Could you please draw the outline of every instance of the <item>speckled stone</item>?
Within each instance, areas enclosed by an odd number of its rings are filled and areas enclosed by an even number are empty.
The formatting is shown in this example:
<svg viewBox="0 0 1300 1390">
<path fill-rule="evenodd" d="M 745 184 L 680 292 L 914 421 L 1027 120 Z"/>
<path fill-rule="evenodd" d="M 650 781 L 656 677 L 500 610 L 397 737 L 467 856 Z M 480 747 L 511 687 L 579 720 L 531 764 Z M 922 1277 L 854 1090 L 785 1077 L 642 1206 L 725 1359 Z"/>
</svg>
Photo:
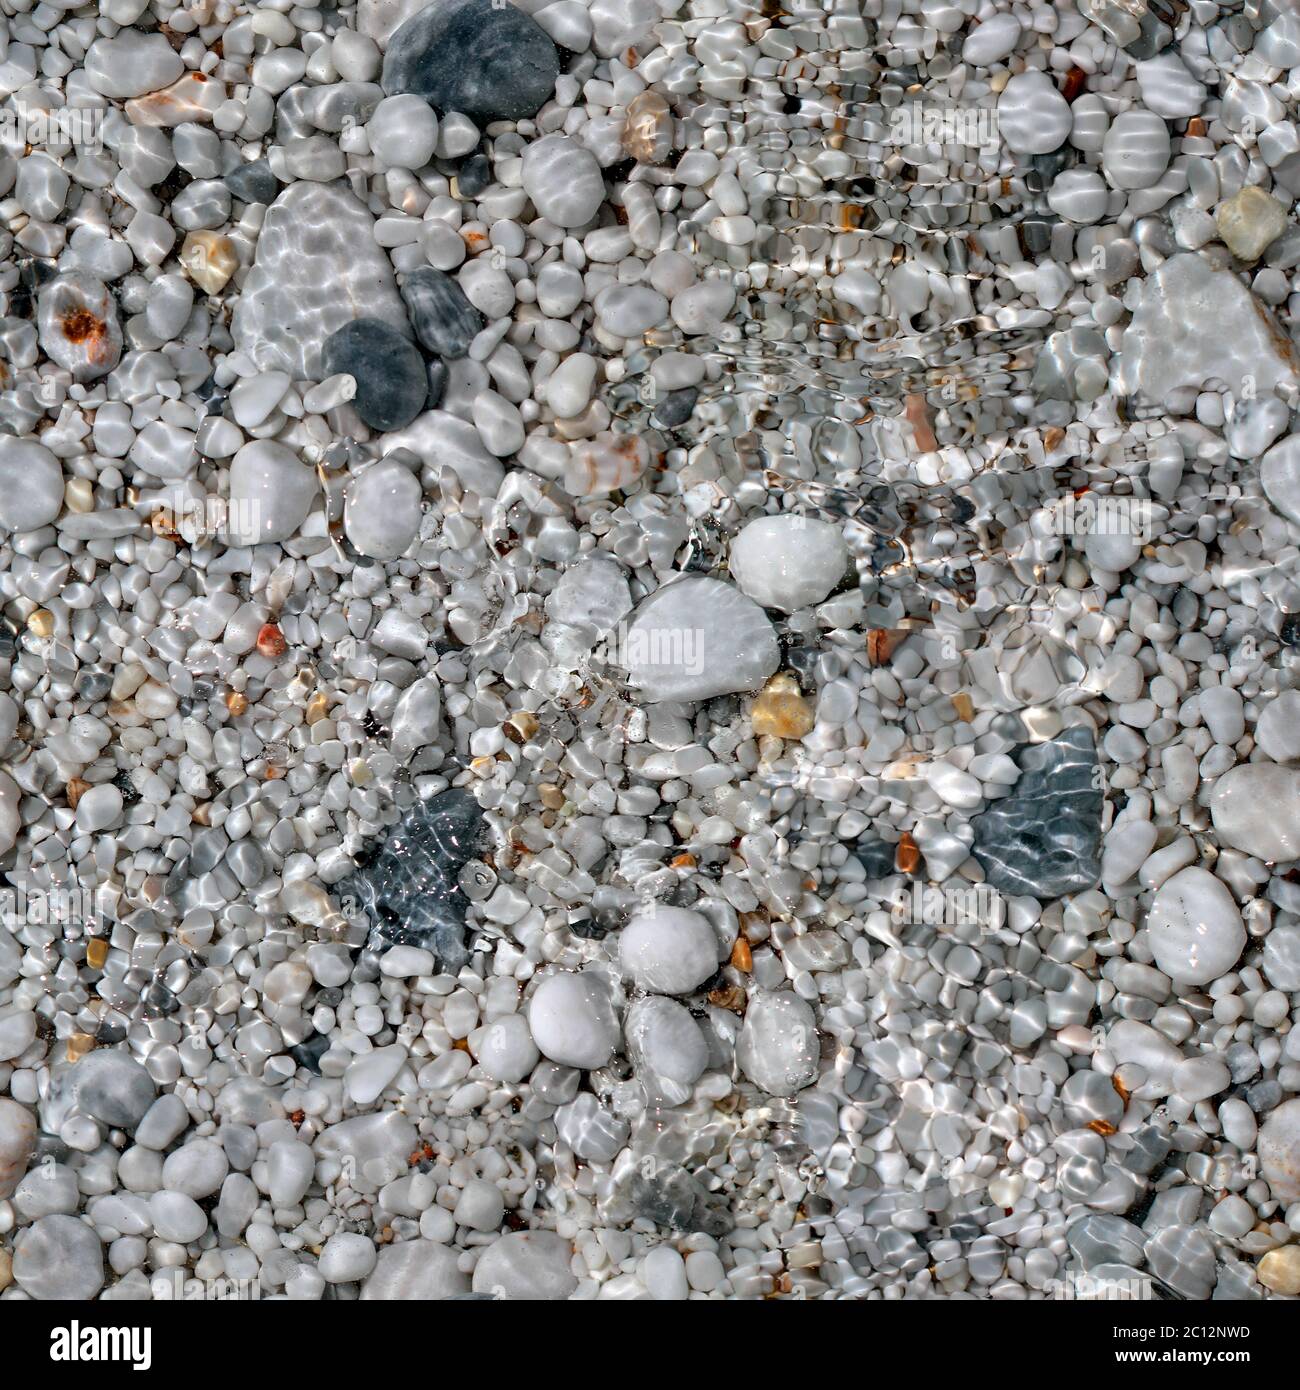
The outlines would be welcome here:
<svg viewBox="0 0 1300 1390">
<path fill-rule="evenodd" d="M 1048 743 L 1021 746 L 1015 759 L 1023 771 L 1013 793 L 971 820 L 975 838 L 971 851 L 984 868 L 987 882 L 1000 892 L 1047 900 L 1094 887 L 1100 878 L 1101 817 L 1103 797 L 1095 782 L 1097 762 L 1092 731 L 1078 726 L 1067 730 Z"/>
<path fill-rule="evenodd" d="M 232 318 L 231 331 L 236 347 L 249 354 L 261 369 L 287 371 L 294 380 L 322 379 L 322 350 L 326 339 L 345 324 L 357 318 L 379 319 L 405 334 L 409 332 L 405 310 L 398 294 L 390 261 L 375 241 L 372 215 L 344 185 L 300 182 L 285 190 L 267 211 L 255 255 Z"/>
<path fill-rule="evenodd" d="M 394 32 L 388 42 L 381 81 L 385 93 L 415 93 L 442 112 L 458 111 L 481 123 L 531 118 L 552 94 L 559 72 L 558 53 L 552 40 L 532 18 L 510 4 L 496 5 L 490 0 L 447 0 L 421 10 Z"/>
</svg>

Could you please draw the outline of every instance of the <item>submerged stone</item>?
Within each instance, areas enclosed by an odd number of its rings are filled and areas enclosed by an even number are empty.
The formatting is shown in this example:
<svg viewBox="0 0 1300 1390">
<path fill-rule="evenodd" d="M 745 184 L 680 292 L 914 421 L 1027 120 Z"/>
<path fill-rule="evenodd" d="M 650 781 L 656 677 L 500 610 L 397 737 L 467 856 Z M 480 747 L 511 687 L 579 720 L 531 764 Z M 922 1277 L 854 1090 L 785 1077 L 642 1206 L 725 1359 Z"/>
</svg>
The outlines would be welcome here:
<svg viewBox="0 0 1300 1390">
<path fill-rule="evenodd" d="M 462 870 L 476 856 L 486 831 L 481 808 L 471 794 L 455 787 L 414 805 L 390 832 L 373 859 L 336 885 L 334 892 L 342 903 L 350 899 L 371 921 L 371 946 L 381 950 L 387 945 L 410 945 L 434 951 L 445 971 L 454 972 L 469 958 L 464 939 L 466 913 L 470 900 L 457 883 Z"/>
<path fill-rule="evenodd" d="M 677 1165 L 658 1162 L 648 1158 L 639 1164 L 631 1184 L 630 1197 L 636 1216 L 652 1221 L 657 1226 L 683 1232 L 698 1232 L 717 1238 L 733 1230 L 735 1223 L 721 1196 L 712 1194 L 687 1170 Z"/>
<path fill-rule="evenodd" d="M 363 421 L 374 430 L 389 431 L 405 428 L 424 409 L 430 389 L 424 361 L 412 342 L 388 324 L 368 317 L 347 323 L 328 338 L 322 353 L 323 369 L 327 377 L 345 372 L 356 380 L 356 393 L 351 404 Z"/>
<path fill-rule="evenodd" d="M 465 357 L 473 340 L 484 326 L 483 316 L 469 301 L 459 284 L 444 272 L 432 267 L 420 267 L 403 278 L 401 290 L 416 337 L 424 348 L 444 359 L 453 360 Z"/>
<path fill-rule="evenodd" d="M 491 0 L 445 0 L 425 8 L 401 25 L 389 40 L 381 80 L 385 94 L 415 93 L 441 112 L 458 111 L 481 123 L 531 118 L 550 97 L 560 72 L 557 49 L 547 33 L 528 15 L 508 4 L 497 5 Z"/>
<path fill-rule="evenodd" d="M 1015 759 L 1023 771 L 1013 793 L 973 819 L 973 853 L 984 869 L 987 882 L 999 892 L 1048 900 L 1095 887 L 1100 877 L 1100 848 L 1103 795 L 1096 783 L 1097 761 L 1094 738 L 1089 728 L 1068 728 L 1050 742 L 1022 747 Z"/>
</svg>

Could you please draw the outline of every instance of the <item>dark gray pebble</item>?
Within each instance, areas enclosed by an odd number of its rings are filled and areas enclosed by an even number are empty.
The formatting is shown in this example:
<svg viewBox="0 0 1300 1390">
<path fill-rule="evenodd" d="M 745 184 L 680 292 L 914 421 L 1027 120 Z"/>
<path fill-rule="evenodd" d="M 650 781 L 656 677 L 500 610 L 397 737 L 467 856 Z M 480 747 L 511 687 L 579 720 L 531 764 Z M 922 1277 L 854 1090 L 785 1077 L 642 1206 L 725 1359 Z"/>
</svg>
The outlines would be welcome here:
<svg viewBox="0 0 1300 1390">
<path fill-rule="evenodd" d="M 362 318 L 344 325 L 327 339 L 322 350 L 325 375 L 348 373 L 358 384 L 352 406 L 370 428 L 387 432 L 404 428 L 425 408 L 429 388 L 424 363 L 416 347 L 392 326 L 379 320 Z"/>
<path fill-rule="evenodd" d="M 468 300 L 459 284 L 444 272 L 432 267 L 420 267 L 405 276 L 400 288 L 416 338 L 426 350 L 448 360 L 463 358 L 468 352 L 471 344 L 484 325 L 484 317 Z"/>
<path fill-rule="evenodd" d="M 479 123 L 531 118 L 551 96 L 560 71 L 557 49 L 545 31 L 530 16 L 508 4 L 498 6 L 491 0 L 447 0 L 423 9 L 396 30 L 389 42 L 381 79 L 385 94 L 415 93 L 441 112 L 460 111 Z"/>
</svg>

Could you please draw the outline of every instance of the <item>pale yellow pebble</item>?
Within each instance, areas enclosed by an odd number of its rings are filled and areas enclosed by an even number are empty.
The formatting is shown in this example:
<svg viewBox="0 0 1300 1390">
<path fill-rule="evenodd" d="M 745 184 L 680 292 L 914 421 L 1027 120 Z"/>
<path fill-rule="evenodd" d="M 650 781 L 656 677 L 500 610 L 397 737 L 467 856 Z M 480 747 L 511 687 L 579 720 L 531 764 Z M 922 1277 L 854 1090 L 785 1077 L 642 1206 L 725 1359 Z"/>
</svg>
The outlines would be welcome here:
<svg viewBox="0 0 1300 1390">
<path fill-rule="evenodd" d="M 959 720 L 970 723 L 974 717 L 974 706 L 970 695 L 964 691 L 955 693 L 951 698 L 951 702 Z"/>
<path fill-rule="evenodd" d="M 90 1035 L 85 1033 L 74 1033 L 67 1039 L 66 1048 L 66 1057 L 69 1062 L 76 1062 L 95 1048 L 94 1038 Z"/>
<path fill-rule="evenodd" d="M 801 739 L 812 730 L 815 722 L 813 707 L 803 696 L 794 677 L 787 673 L 779 673 L 770 680 L 764 690 L 755 700 L 751 713 L 751 723 L 755 734 L 760 737 L 768 735 L 785 739 Z"/>
<path fill-rule="evenodd" d="M 1300 1245 L 1289 1245 L 1268 1252 L 1257 1262 L 1256 1273 L 1259 1281 L 1274 1292 L 1286 1295 L 1300 1295 Z"/>
<path fill-rule="evenodd" d="M 107 939 L 100 937 L 94 937 L 87 943 L 86 956 L 86 962 L 89 967 L 96 970 L 101 970 L 106 962 L 109 947 Z"/>
<path fill-rule="evenodd" d="M 366 760 L 358 758 L 352 761 L 349 767 L 349 773 L 353 784 L 359 786 L 368 783 L 371 779 L 371 771 Z"/>
<path fill-rule="evenodd" d="M 305 712 L 305 719 L 310 726 L 325 718 L 328 707 L 328 697 L 325 692 L 317 691 L 307 702 Z"/>
<path fill-rule="evenodd" d="M 180 256 L 181 264 L 195 284 L 211 295 L 219 293 L 229 281 L 240 265 L 233 240 L 213 231 L 194 231 L 186 236 Z"/>
<path fill-rule="evenodd" d="M 1243 188 L 1236 194 L 1220 203 L 1215 210 L 1215 220 L 1220 236 L 1234 256 L 1247 263 L 1255 262 L 1287 226 L 1287 212 L 1279 201 L 1259 187 L 1251 185 Z"/>
<path fill-rule="evenodd" d="M 29 630 L 36 636 L 42 638 L 50 637 L 54 631 L 55 622 L 53 614 L 44 609 L 37 609 L 28 617 L 27 624 Z"/>
<path fill-rule="evenodd" d="M 73 478 L 68 481 L 65 487 L 65 503 L 70 513 L 87 514 L 94 510 L 93 486 L 87 478 Z"/>
<path fill-rule="evenodd" d="M 0 1291 L 4 1290 L 13 1282 L 12 1269 L 12 1256 L 7 1249 L 0 1248 Z"/>
<path fill-rule="evenodd" d="M 538 789 L 540 798 L 544 806 L 553 810 L 558 810 L 562 808 L 565 802 L 564 792 L 557 786 L 553 784 L 540 784 Z"/>
</svg>

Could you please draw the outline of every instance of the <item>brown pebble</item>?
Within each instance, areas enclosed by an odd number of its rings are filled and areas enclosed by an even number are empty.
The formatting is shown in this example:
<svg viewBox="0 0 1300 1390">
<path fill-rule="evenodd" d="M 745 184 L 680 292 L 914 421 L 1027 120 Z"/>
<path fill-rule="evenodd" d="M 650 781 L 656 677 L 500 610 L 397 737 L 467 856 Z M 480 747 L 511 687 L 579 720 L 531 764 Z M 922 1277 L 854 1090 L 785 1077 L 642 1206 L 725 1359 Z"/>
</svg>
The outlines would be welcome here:
<svg viewBox="0 0 1300 1390">
<path fill-rule="evenodd" d="M 88 941 L 86 951 L 86 962 L 89 967 L 96 970 L 102 970 L 107 958 L 109 946 L 106 938 L 100 937 L 93 937 Z"/>
<path fill-rule="evenodd" d="M 902 873 L 910 875 L 915 873 L 920 863 L 921 858 L 919 849 L 910 833 L 905 831 L 901 837 L 896 850 L 895 863 L 896 871 Z"/>
<path fill-rule="evenodd" d="M 747 998 L 745 990 L 738 985 L 729 984 L 710 991 L 707 997 L 709 1004 L 739 1014 L 744 1014 Z"/>
<path fill-rule="evenodd" d="M 557 786 L 553 784 L 539 784 L 539 796 L 544 806 L 552 810 L 560 810 L 565 803 L 565 797 L 563 791 Z"/>
<path fill-rule="evenodd" d="M 308 725 L 313 725 L 326 717 L 328 706 L 328 698 L 324 691 L 316 691 L 308 701 L 305 708 L 305 719 Z"/>
<path fill-rule="evenodd" d="M 27 620 L 27 627 L 36 637 L 47 638 L 53 634 L 55 622 L 53 614 L 48 610 L 38 608 L 31 613 Z"/>
<path fill-rule="evenodd" d="M 91 1035 L 84 1033 L 74 1033 L 67 1039 L 66 1048 L 66 1057 L 68 1061 L 74 1063 L 94 1049 L 95 1045 L 94 1039 Z"/>
<path fill-rule="evenodd" d="M 248 700 L 242 693 L 235 691 L 229 691 L 225 698 L 227 708 L 232 717 L 237 718 L 246 713 L 249 706 Z"/>
<path fill-rule="evenodd" d="M 951 702 L 959 720 L 966 722 L 972 722 L 974 715 L 974 706 L 970 695 L 965 691 L 955 693 L 951 698 Z"/>
<path fill-rule="evenodd" d="M 747 974 L 752 971 L 752 953 L 749 943 L 744 936 L 740 934 L 733 946 L 730 961 L 731 965 L 739 971 Z"/>
<path fill-rule="evenodd" d="M 868 630 L 866 647 L 869 664 L 873 666 L 880 666 L 888 662 L 894 651 L 907 634 L 895 629 L 872 628 Z"/>
<path fill-rule="evenodd" d="M 527 710 L 520 710 L 513 713 L 506 722 L 505 729 L 507 737 L 511 737 L 518 742 L 526 742 L 533 738 L 539 730 L 540 724 L 535 714 Z"/>
<path fill-rule="evenodd" d="M 74 777 L 68 783 L 66 789 L 66 797 L 69 808 L 75 810 L 81 798 L 90 788 L 90 784 L 81 778 Z"/>
</svg>

